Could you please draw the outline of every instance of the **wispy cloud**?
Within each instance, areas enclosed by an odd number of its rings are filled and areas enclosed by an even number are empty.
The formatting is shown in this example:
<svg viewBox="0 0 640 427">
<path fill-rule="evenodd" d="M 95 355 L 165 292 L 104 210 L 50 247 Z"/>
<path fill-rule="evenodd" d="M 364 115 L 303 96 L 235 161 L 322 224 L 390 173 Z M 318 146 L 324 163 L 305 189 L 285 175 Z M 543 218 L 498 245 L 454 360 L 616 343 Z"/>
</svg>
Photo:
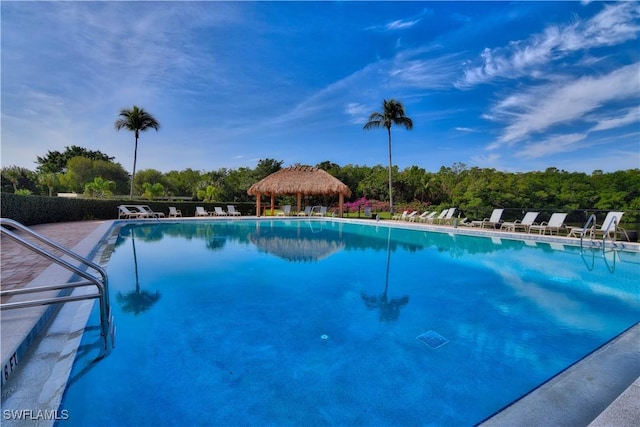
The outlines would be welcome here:
<svg viewBox="0 0 640 427">
<path fill-rule="evenodd" d="M 395 30 L 404 29 L 412 27 L 417 24 L 421 21 L 421 19 L 418 19 L 414 20 L 409 20 L 405 21 L 401 20 L 398 20 L 388 23 L 385 27 L 386 30 Z"/>
<path fill-rule="evenodd" d="M 621 68 L 610 73 L 599 77 L 585 77 L 560 83 L 554 83 L 533 87 L 507 97 L 498 103 L 487 117 L 503 122 L 507 124 L 502 134 L 495 143 L 490 145 L 488 149 L 495 149 L 505 144 L 510 145 L 533 134 L 549 130 L 555 125 L 575 123 L 584 119 L 587 114 L 595 111 L 605 104 L 616 101 L 635 99 L 640 91 L 640 81 L 638 77 L 639 62 Z M 628 122 L 619 121 L 620 125 Z"/>
<path fill-rule="evenodd" d="M 546 75 L 539 70 L 547 63 L 565 57 L 573 52 L 601 46 L 611 46 L 636 38 L 639 32 L 640 5 L 635 2 L 623 2 L 612 5 L 606 5 L 600 13 L 586 21 L 578 20 L 569 24 L 548 26 L 542 33 L 536 34 L 525 40 L 511 42 L 507 47 L 485 48 L 480 55 L 481 65 L 467 68 L 464 72 L 464 76 L 456 83 L 457 87 L 464 88 L 490 81 L 497 78 L 511 79 L 526 76 L 540 77 Z"/>
<path fill-rule="evenodd" d="M 345 108 L 345 112 L 350 118 L 351 123 L 357 124 L 361 124 L 366 122 L 371 112 L 365 105 L 357 103 L 349 103 Z"/>
<path fill-rule="evenodd" d="M 597 119 L 597 124 L 589 130 L 593 131 L 599 131 L 618 128 L 629 124 L 636 123 L 640 122 L 640 107 L 633 107 L 626 112 L 616 117 L 609 117 Z"/>
<path fill-rule="evenodd" d="M 491 153 L 489 154 L 484 154 L 471 156 L 470 160 L 475 164 L 481 167 L 495 167 L 498 163 L 501 158 L 501 155 L 496 153 Z"/>
<path fill-rule="evenodd" d="M 577 144 L 585 139 L 586 134 L 574 133 L 572 134 L 567 134 L 552 136 L 549 137 L 540 142 L 526 144 L 522 149 L 518 150 L 515 154 L 516 157 L 533 158 L 539 158 L 561 153 L 574 151 L 578 148 Z"/>
<path fill-rule="evenodd" d="M 316 91 L 296 104 L 288 111 L 268 120 L 267 126 L 283 126 L 305 119 L 309 125 L 315 122 L 324 123 L 327 115 L 333 114 L 339 109 L 349 117 L 349 122 L 355 124 L 364 124 L 370 112 L 377 108 L 380 101 L 378 91 L 371 91 L 372 86 L 384 88 L 393 93 L 400 93 L 403 100 L 415 96 L 415 89 L 437 89 L 450 88 L 452 79 L 458 71 L 456 67 L 456 54 L 432 58 L 425 58 L 431 49 L 414 49 L 400 52 L 390 60 L 382 59 L 367 65 L 351 74 Z"/>
<path fill-rule="evenodd" d="M 459 72 L 458 54 L 449 54 L 438 56 L 428 51 L 431 49 L 415 49 L 401 52 L 397 54 L 393 61 L 392 66 L 388 71 L 389 77 L 394 85 L 423 89 L 436 89 L 451 88 L 451 82 Z"/>
<path fill-rule="evenodd" d="M 405 30 L 413 27 L 422 22 L 425 16 L 431 15 L 433 12 L 431 9 L 425 8 L 418 14 L 408 18 L 394 20 L 382 25 L 377 25 L 367 28 L 367 30 L 382 31 L 390 31 Z"/>
</svg>

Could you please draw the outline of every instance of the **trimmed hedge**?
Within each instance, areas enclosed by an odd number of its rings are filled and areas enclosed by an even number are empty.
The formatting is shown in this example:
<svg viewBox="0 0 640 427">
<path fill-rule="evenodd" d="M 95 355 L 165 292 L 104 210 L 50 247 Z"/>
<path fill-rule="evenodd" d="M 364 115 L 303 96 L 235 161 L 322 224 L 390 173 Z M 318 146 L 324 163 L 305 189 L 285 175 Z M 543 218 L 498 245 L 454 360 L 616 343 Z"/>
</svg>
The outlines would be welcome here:
<svg viewBox="0 0 640 427">
<path fill-rule="evenodd" d="M 168 214 L 169 206 L 174 206 L 182 212 L 183 217 L 195 216 L 195 206 L 202 206 L 207 210 L 214 210 L 214 206 L 219 206 L 226 210 L 227 204 L 232 204 L 244 215 L 255 215 L 255 203 L 219 203 L 158 201 L 136 200 L 131 200 L 68 198 L 40 196 L 25 196 L 8 193 L 0 193 L 0 213 L 1 217 L 15 220 L 25 225 L 33 225 L 47 223 L 76 221 L 118 219 L 118 206 L 123 204 L 132 205 L 148 205 L 155 211 Z"/>
</svg>

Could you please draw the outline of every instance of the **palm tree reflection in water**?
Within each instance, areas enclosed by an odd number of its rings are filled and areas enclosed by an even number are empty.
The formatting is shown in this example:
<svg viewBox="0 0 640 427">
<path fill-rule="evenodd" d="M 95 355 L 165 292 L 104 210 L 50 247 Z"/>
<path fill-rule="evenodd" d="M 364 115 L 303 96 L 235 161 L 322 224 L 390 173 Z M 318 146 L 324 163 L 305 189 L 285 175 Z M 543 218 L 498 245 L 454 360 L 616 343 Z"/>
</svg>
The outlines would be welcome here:
<svg viewBox="0 0 640 427">
<path fill-rule="evenodd" d="M 362 293 L 361 296 L 365 304 L 368 309 L 379 309 L 380 313 L 379 320 L 382 322 L 388 322 L 397 320 L 399 318 L 400 308 L 409 302 L 409 297 L 406 295 L 400 298 L 395 298 L 389 299 L 387 295 L 389 283 L 390 253 L 390 240 L 391 228 L 389 228 L 389 233 L 387 245 L 387 259 L 385 283 L 385 287 L 384 292 L 380 295 L 369 295 Z"/>
<path fill-rule="evenodd" d="M 151 293 L 140 288 L 138 270 L 134 231 L 132 227 L 131 233 L 135 273 L 136 289 L 124 295 L 120 292 L 116 295 L 117 301 L 122 305 L 122 309 L 124 313 L 132 312 L 135 316 L 147 310 L 161 298 L 159 292 Z"/>
</svg>

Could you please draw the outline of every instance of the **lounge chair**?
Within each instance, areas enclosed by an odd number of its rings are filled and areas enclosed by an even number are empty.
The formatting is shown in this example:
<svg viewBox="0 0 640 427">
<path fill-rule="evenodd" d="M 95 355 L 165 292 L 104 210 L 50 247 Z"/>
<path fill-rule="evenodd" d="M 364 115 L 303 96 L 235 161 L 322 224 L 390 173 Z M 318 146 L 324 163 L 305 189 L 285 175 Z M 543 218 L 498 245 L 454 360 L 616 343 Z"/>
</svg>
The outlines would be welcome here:
<svg viewBox="0 0 640 427">
<path fill-rule="evenodd" d="M 328 207 L 326 206 L 320 206 L 320 210 L 318 212 L 314 212 L 314 215 L 317 216 L 325 216 L 327 215 Z"/>
<path fill-rule="evenodd" d="M 175 207 L 169 207 L 169 217 L 182 217 L 182 215 L 181 210 L 180 210 Z"/>
<path fill-rule="evenodd" d="M 298 212 L 297 216 L 310 216 L 312 207 L 310 206 L 306 206 L 303 212 Z"/>
<path fill-rule="evenodd" d="M 619 223 L 625 212 L 616 212 L 612 211 L 607 213 L 606 217 L 599 227 L 595 222 L 592 227 L 586 229 L 583 227 L 571 227 L 567 237 L 586 237 L 587 235 L 592 238 L 596 238 L 600 236 L 604 237 L 605 233 L 610 238 L 615 238 L 616 229 L 620 229 L 625 233 L 627 232 L 619 227 Z M 616 227 L 613 226 L 614 218 L 616 222 Z"/>
<path fill-rule="evenodd" d="M 416 217 L 418 213 L 418 211 L 414 211 L 412 212 L 403 219 L 410 222 L 414 222 Z"/>
<path fill-rule="evenodd" d="M 134 205 L 135 208 L 138 209 L 141 213 L 146 214 L 150 217 L 157 218 L 163 218 L 165 217 L 164 213 L 160 212 L 154 212 L 149 206 L 145 205 Z"/>
<path fill-rule="evenodd" d="M 277 213 L 277 216 L 288 216 L 290 215 L 291 205 L 284 205 L 281 210 L 281 211 Z"/>
<path fill-rule="evenodd" d="M 231 205 L 227 205 L 227 209 L 228 215 L 233 216 L 241 216 L 241 213 L 235 209 L 235 206 Z"/>
<path fill-rule="evenodd" d="M 436 217 L 429 218 L 431 219 L 427 221 L 427 222 L 431 224 L 437 223 L 445 218 L 445 217 L 449 211 L 449 209 L 444 209 L 444 210 L 440 212 L 440 214 Z"/>
<path fill-rule="evenodd" d="M 447 212 L 445 216 L 441 219 L 439 220 L 439 224 L 452 224 L 453 220 L 453 216 L 456 210 L 456 208 L 450 208 Z"/>
<path fill-rule="evenodd" d="M 519 230 L 517 229 L 522 229 L 526 232 L 528 232 L 529 227 L 536 224 L 535 221 L 540 212 L 527 212 L 522 220 L 517 220 L 513 222 L 502 222 L 500 229 L 514 232 Z"/>
<path fill-rule="evenodd" d="M 568 213 L 553 213 L 551 217 L 548 222 L 543 222 L 539 225 L 533 225 L 529 226 L 528 233 L 530 233 L 533 231 L 537 231 L 541 234 L 546 234 L 547 229 L 552 236 L 554 231 L 558 234 L 561 229 L 565 228 L 564 222 Z"/>
<path fill-rule="evenodd" d="M 494 209 L 490 217 L 491 218 L 485 218 L 481 221 L 472 221 L 472 226 L 478 226 L 485 229 L 485 226 L 491 226 L 493 229 L 497 225 L 501 223 L 501 217 L 504 209 Z"/>
<path fill-rule="evenodd" d="M 222 208 L 218 206 L 217 206 L 215 207 L 214 208 L 214 215 L 217 216 L 228 216 L 228 214 L 222 210 Z"/>
<path fill-rule="evenodd" d="M 409 213 L 408 210 L 406 210 L 401 213 L 403 214 L 395 214 L 390 218 L 393 220 L 404 220 L 408 214 Z"/>
<path fill-rule="evenodd" d="M 206 211 L 203 207 L 199 206 L 196 206 L 195 215 L 196 217 L 203 216 L 210 216 L 211 214 L 211 213 Z"/>
<path fill-rule="evenodd" d="M 428 213 L 426 212 L 424 213 L 428 214 L 423 217 L 422 214 L 419 218 L 419 221 L 425 223 L 429 222 L 433 222 L 433 219 L 437 213 L 437 211 L 435 211 Z"/>
<path fill-rule="evenodd" d="M 474 225 L 467 219 L 469 218 L 465 217 L 461 219 L 460 220 L 458 224 L 460 226 L 464 226 L 471 227 Z"/>
<path fill-rule="evenodd" d="M 148 217 L 148 215 L 134 209 L 133 206 L 120 205 L 118 207 L 118 219 L 130 219 Z"/>
</svg>

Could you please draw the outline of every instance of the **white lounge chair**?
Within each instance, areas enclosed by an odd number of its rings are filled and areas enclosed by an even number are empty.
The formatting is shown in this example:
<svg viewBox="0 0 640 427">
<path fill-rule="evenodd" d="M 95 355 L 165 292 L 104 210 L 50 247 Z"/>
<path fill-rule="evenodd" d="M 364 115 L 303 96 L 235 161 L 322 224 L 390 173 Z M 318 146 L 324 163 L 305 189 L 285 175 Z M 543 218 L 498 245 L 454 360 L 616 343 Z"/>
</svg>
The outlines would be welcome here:
<svg viewBox="0 0 640 427">
<path fill-rule="evenodd" d="M 600 226 L 594 223 L 592 227 L 585 229 L 582 227 L 571 227 L 568 236 L 571 237 L 583 237 L 588 236 L 594 238 L 601 236 L 604 237 L 605 233 L 610 238 L 615 237 L 616 229 L 624 231 L 626 230 L 619 228 L 619 223 L 625 212 L 618 212 L 612 211 L 607 213 L 606 217 Z M 616 225 L 612 225 L 615 219 Z"/>
<path fill-rule="evenodd" d="M 181 210 L 180 210 L 175 207 L 171 206 L 170 208 L 169 206 L 169 217 L 182 217 L 182 215 Z"/>
<path fill-rule="evenodd" d="M 277 216 L 288 216 L 290 215 L 291 205 L 284 205 L 280 211 L 280 212 L 277 213 Z"/>
<path fill-rule="evenodd" d="M 122 205 L 118 205 L 118 219 L 130 219 L 148 217 L 148 214 L 143 213 L 137 210 L 132 206 Z"/>
<path fill-rule="evenodd" d="M 405 220 L 410 222 L 414 222 L 416 217 L 418 213 L 418 211 L 414 211 L 412 212 L 404 218 Z"/>
<path fill-rule="evenodd" d="M 148 217 L 160 218 L 164 218 L 165 217 L 164 213 L 160 212 L 155 212 L 147 205 L 134 205 L 134 207 L 144 214 L 147 214 Z"/>
<path fill-rule="evenodd" d="M 470 223 L 474 226 L 480 226 L 481 228 L 485 228 L 485 226 L 491 226 L 493 229 L 497 225 L 501 223 L 501 217 L 504 209 L 494 209 L 491 214 L 490 218 L 485 218 L 481 221 L 473 221 Z"/>
<path fill-rule="evenodd" d="M 537 231 L 541 234 L 546 234 L 547 230 L 552 236 L 554 231 L 558 234 L 560 229 L 565 229 L 564 222 L 568 213 L 553 213 L 551 217 L 548 222 L 543 222 L 539 225 L 533 225 L 529 226 L 528 233 L 530 233 L 533 231 Z"/>
<path fill-rule="evenodd" d="M 425 223 L 429 222 L 430 220 L 432 223 L 433 219 L 437 213 L 437 211 L 433 211 L 433 212 L 425 212 L 425 214 L 428 214 L 423 217 L 422 214 L 419 218 L 419 221 Z"/>
<path fill-rule="evenodd" d="M 406 210 L 401 213 L 403 214 L 397 214 L 393 215 L 391 219 L 394 220 L 403 220 L 407 217 L 408 213 L 408 210 Z"/>
<path fill-rule="evenodd" d="M 217 206 L 215 207 L 214 208 L 214 214 L 217 216 L 227 216 L 228 214 L 222 210 L 222 208 L 218 206 Z"/>
<path fill-rule="evenodd" d="M 211 213 L 206 211 L 203 207 L 199 206 L 196 206 L 195 215 L 196 217 L 203 216 L 210 216 L 211 214 Z"/>
<path fill-rule="evenodd" d="M 235 209 L 235 206 L 231 205 L 227 205 L 227 211 L 230 216 L 241 216 L 241 213 Z"/>
<path fill-rule="evenodd" d="M 444 209 L 444 210 L 440 212 L 440 214 L 436 217 L 429 218 L 431 219 L 427 221 L 427 222 L 431 224 L 437 223 L 445 218 L 445 217 L 449 211 L 449 209 Z"/>
<path fill-rule="evenodd" d="M 526 232 L 527 232 L 530 226 L 536 224 L 535 221 L 540 212 L 527 212 L 522 220 L 517 220 L 513 222 L 503 222 L 500 229 L 503 230 L 510 231 L 514 232 L 521 228 Z"/>
<path fill-rule="evenodd" d="M 453 216 L 456 210 L 456 208 L 450 208 L 447 212 L 444 218 L 443 218 L 439 220 L 439 224 L 452 224 L 453 220 Z"/>
</svg>

